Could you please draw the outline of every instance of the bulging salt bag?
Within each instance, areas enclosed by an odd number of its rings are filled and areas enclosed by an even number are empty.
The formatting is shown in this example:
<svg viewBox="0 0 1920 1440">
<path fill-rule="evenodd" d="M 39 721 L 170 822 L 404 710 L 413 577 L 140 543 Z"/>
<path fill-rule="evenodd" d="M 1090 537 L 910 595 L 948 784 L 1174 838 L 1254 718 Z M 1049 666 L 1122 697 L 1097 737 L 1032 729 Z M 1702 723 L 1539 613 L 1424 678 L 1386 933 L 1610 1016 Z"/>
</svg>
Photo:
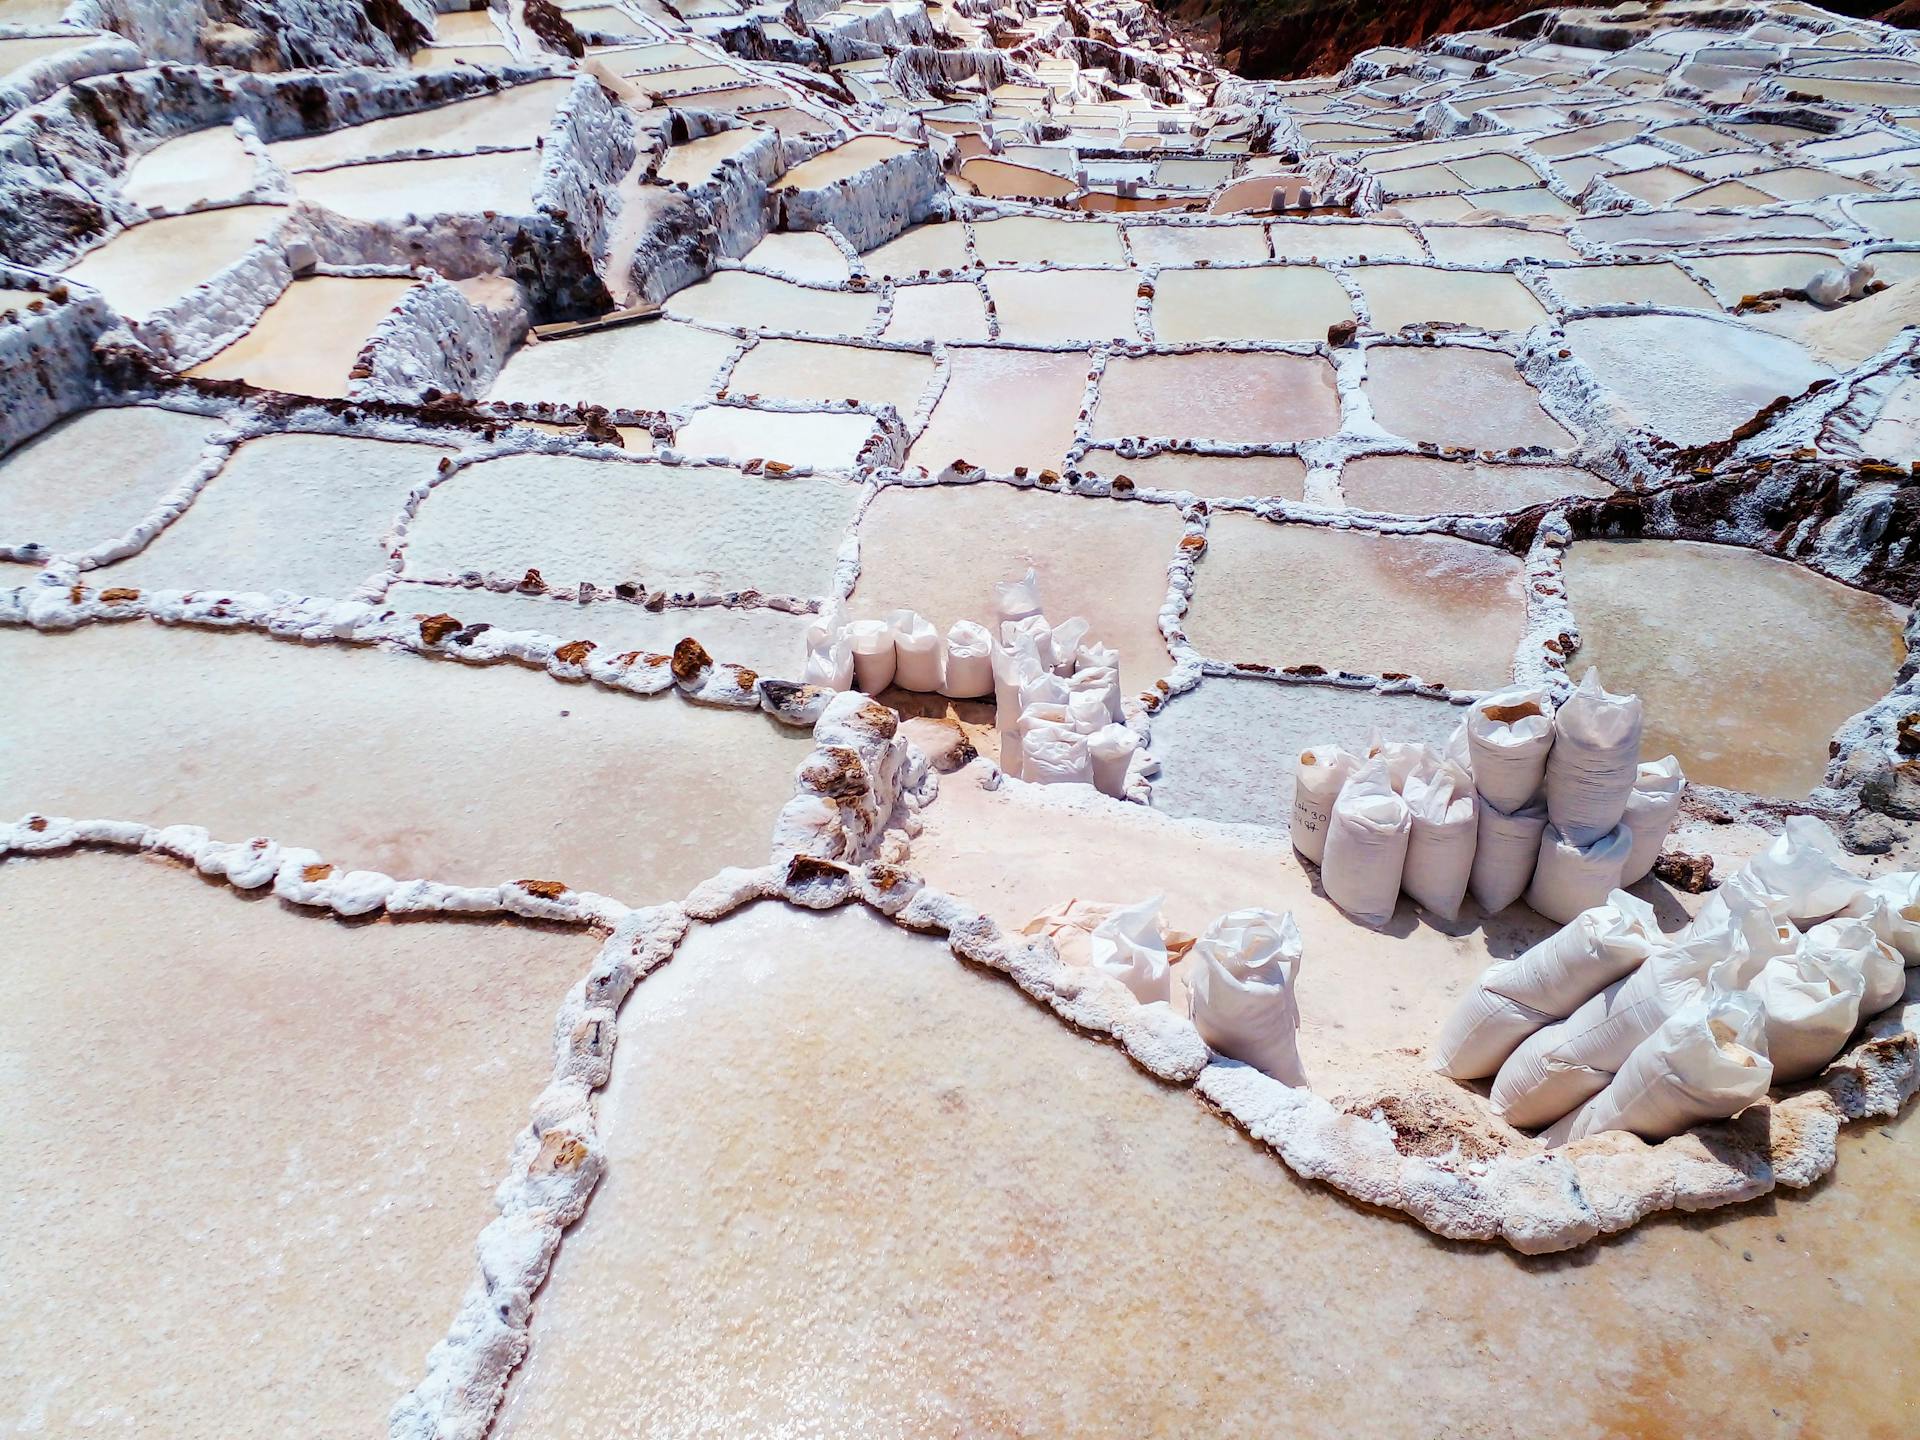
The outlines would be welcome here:
<svg viewBox="0 0 1920 1440">
<path fill-rule="evenodd" d="M 1069 691 L 1066 704 L 1073 728 L 1079 733 L 1089 736 L 1110 724 L 1109 714 L 1103 698 L 1099 693 Z"/>
<path fill-rule="evenodd" d="M 940 693 L 950 698 L 963 699 L 981 698 L 994 693 L 994 679 L 992 661 L 993 644 L 990 632 L 979 623 L 963 620 L 955 623 L 947 633 L 944 669 Z"/>
<path fill-rule="evenodd" d="M 1290 833 L 1293 846 L 1304 857 L 1316 864 L 1322 863 L 1334 803 L 1346 780 L 1360 764 L 1359 759 L 1333 744 L 1303 750 L 1297 758 Z"/>
<path fill-rule="evenodd" d="M 1093 931 L 1090 944 L 1090 965 L 1122 981 L 1142 1003 L 1170 1000 L 1169 953 L 1158 919 L 1163 897 L 1157 896 L 1134 906 L 1117 909 Z"/>
<path fill-rule="evenodd" d="M 1480 797 L 1498 810 L 1511 814 L 1526 809 L 1540 791 L 1553 739 L 1552 703 L 1545 690 L 1520 688 L 1498 692 L 1473 705 L 1465 722 L 1473 778 Z"/>
<path fill-rule="evenodd" d="M 1067 726 L 1042 724 L 1026 728 L 1022 738 L 1022 778 L 1032 783 L 1045 784 L 1092 784 L 1093 775 L 1086 737 Z"/>
<path fill-rule="evenodd" d="M 1303 946 L 1292 916 L 1252 909 L 1232 912 L 1215 921 L 1196 943 L 1186 977 L 1194 1025 L 1212 1052 L 1249 1064 L 1289 1086 L 1304 1087 L 1307 1082 L 1297 1049 L 1299 1014 L 1295 989 Z"/>
<path fill-rule="evenodd" d="M 1041 614 L 1044 608 L 1041 602 L 1037 572 L 1031 566 L 1019 580 L 996 582 L 994 589 L 994 614 L 999 621 L 1017 620 Z"/>
<path fill-rule="evenodd" d="M 1410 776 L 1402 791 L 1412 819 L 1401 889 L 1418 904 L 1447 921 L 1456 919 L 1467 890 L 1475 852 L 1478 820 L 1471 780 L 1449 765 L 1441 765 L 1429 773 Z"/>
<path fill-rule="evenodd" d="M 1067 619 L 1052 627 L 1049 638 L 1051 668 L 1057 673 L 1066 675 L 1074 673 L 1079 646 L 1090 629 L 1090 621 L 1078 616 Z"/>
<path fill-rule="evenodd" d="M 1572 846 L 1550 822 L 1544 831 L 1534 873 L 1526 894 L 1527 904 L 1539 914 L 1558 923 L 1567 923 L 1581 912 L 1605 901 L 1622 883 L 1624 865 L 1632 847 L 1632 835 L 1623 824 L 1587 846 Z"/>
<path fill-rule="evenodd" d="M 1576 691 L 1555 713 L 1553 745 L 1547 760 L 1545 785 L 1549 818 L 1562 835 L 1575 846 L 1586 846 L 1612 831 L 1621 821 L 1638 772 L 1642 709 L 1638 696 L 1610 694 L 1603 689 L 1596 669 L 1590 667 Z"/>
<path fill-rule="evenodd" d="M 1108 724 L 1086 737 L 1094 786 L 1102 793 L 1117 798 L 1124 798 L 1131 759 L 1139 745 L 1139 737 L 1124 725 Z"/>
<path fill-rule="evenodd" d="M 1045 667 L 1037 656 L 1035 643 L 1030 636 L 1016 634 L 995 645 L 990 655 L 996 711 L 996 724 L 1005 727 L 1015 723 L 1020 712 L 1020 689 L 1025 680 L 1041 673 Z"/>
<path fill-rule="evenodd" d="M 1398 899 L 1411 826 L 1411 815 L 1404 801 L 1392 788 L 1384 761 L 1377 759 L 1366 761 L 1344 784 L 1334 804 L 1326 840 L 1321 879 L 1327 895 L 1349 915 L 1364 924 L 1379 927 L 1390 920 Z"/>
<path fill-rule="evenodd" d="M 1776 1076 L 1767 1048 L 1765 1017 L 1755 996 L 1710 985 L 1704 994 L 1682 1006 L 1633 1051 L 1607 1088 L 1546 1134 L 1547 1142 L 1555 1145 L 1612 1130 L 1629 1131 L 1653 1142 L 1668 1138 L 1697 1123 L 1731 1117 L 1765 1097 Z"/>
<path fill-rule="evenodd" d="M 1507 908 L 1521 897 L 1532 879 L 1547 819 L 1546 807 L 1537 803 L 1509 815 L 1488 802 L 1483 790 L 1478 811 L 1476 846 L 1468 890 L 1482 910 L 1491 915 Z"/>
<path fill-rule="evenodd" d="M 1622 822 L 1632 835 L 1632 844 L 1620 881 L 1621 885 L 1632 885 L 1650 873 L 1677 815 L 1686 781 L 1676 757 L 1670 755 L 1659 760 L 1639 764 Z"/>
<path fill-rule="evenodd" d="M 807 653 L 802 675 L 803 683 L 844 691 L 853 688 L 855 668 L 851 637 L 845 626 L 839 626 L 830 631 L 809 631 Z"/>
<path fill-rule="evenodd" d="M 1839 842 L 1825 824 L 1813 816 L 1798 815 L 1787 818 L 1783 834 L 1744 867 L 1766 890 L 1785 899 L 1787 918 L 1804 923 L 1824 919 L 1840 912 L 1865 888 L 1865 880 L 1841 863 Z"/>
<path fill-rule="evenodd" d="M 1752 980 L 1749 987 L 1765 1008 L 1768 1052 L 1774 1063 L 1776 1081 L 1786 1083 L 1812 1077 L 1841 1053 L 1860 1018 L 1865 979 L 1859 967 L 1847 956 L 1803 947 L 1793 954 L 1773 956 Z"/>
<path fill-rule="evenodd" d="M 1495 1074 L 1524 1040 L 1550 1022 L 1568 1015 L 1607 986 L 1639 967 L 1663 940 L 1651 905 L 1619 890 L 1599 905 L 1583 912 L 1557 932 L 1516 957 L 1495 962 L 1455 1008 L 1442 1032 L 1435 1058 L 1441 1072 L 1462 1080 Z"/>
<path fill-rule="evenodd" d="M 1742 869 L 1712 892 L 1682 934 L 1689 939 L 1711 938 L 1723 932 L 1737 933 L 1754 970 L 1774 955 L 1791 954 L 1798 948 L 1799 934 L 1786 915 L 1786 899 L 1768 891 L 1748 870 Z"/>
<path fill-rule="evenodd" d="M 1067 706 L 1071 693 L 1068 681 L 1048 671 L 1041 670 L 1028 675 L 1021 683 L 1019 689 L 1020 706 L 1023 713 L 1034 705 L 1052 705 Z"/>
<path fill-rule="evenodd" d="M 892 684 L 895 674 L 895 648 L 891 626 L 885 620 L 862 620 L 853 622 L 849 628 L 852 645 L 855 687 L 869 695 L 878 694 Z"/>
<path fill-rule="evenodd" d="M 1378 758 L 1385 764 L 1389 782 L 1396 793 L 1402 792 L 1408 779 L 1415 773 L 1431 770 L 1438 761 L 1438 755 L 1423 743 L 1396 741 L 1386 738 L 1377 728 L 1370 731 L 1365 751 L 1366 759 Z"/>
<path fill-rule="evenodd" d="M 889 613 L 887 620 L 892 630 L 896 657 L 894 682 L 899 688 L 916 693 L 934 693 L 941 689 L 943 651 L 939 634 L 930 622 L 911 610 L 900 609 Z"/>
<path fill-rule="evenodd" d="M 1814 925 L 1801 938 L 1801 947 L 1843 957 L 1860 970 L 1864 982 L 1859 1017 L 1864 1020 L 1880 1013 L 1902 998 L 1905 990 L 1905 969 L 1899 953 L 1881 939 L 1866 920 L 1855 918 L 1836 918 Z"/>
<path fill-rule="evenodd" d="M 1074 671 L 1069 681 L 1069 688 L 1074 693 L 1091 692 L 1099 696 L 1111 722 L 1120 723 L 1125 720 L 1117 670 L 1107 667 L 1086 667 Z"/>
<path fill-rule="evenodd" d="M 1865 918 L 1880 939 L 1893 947 L 1909 967 L 1920 965 L 1920 872 L 1897 872 L 1876 877 L 1866 883 L 1866 887 L 1841 913 L 1847 916 Z"/>
<path fill-rule="evenodd" d="M 1000 766 L 1007 775 L 1018 778 L 1027 778 L 1024 756 L 1025 739 L 1030 730 L 1044 726 L 1054 726 L 1071 731 L 1071 718 L 1064 706 L 1036 704 L 1021 711 L 1011 723 L 1000 727 L 1001 749 Z"/>
<path fill-rule="evenodd" d="M 1492 1091 L 1493 1108 L 1513 1125 L 1530 1127 L 1552 1124 L 1604 1089 L 1635 1048 L 1669 1016 L 1700 993 L 1716 967 L 1739 968 L 1745 952 L 1735 933 L 1727 931 L 1693 941 L 1658 944 L 1642 964 L 1580 1005 L 1571 1015 L 1544 1027 L 1523 1041 L 1499 1068 Z"/>
</svg>

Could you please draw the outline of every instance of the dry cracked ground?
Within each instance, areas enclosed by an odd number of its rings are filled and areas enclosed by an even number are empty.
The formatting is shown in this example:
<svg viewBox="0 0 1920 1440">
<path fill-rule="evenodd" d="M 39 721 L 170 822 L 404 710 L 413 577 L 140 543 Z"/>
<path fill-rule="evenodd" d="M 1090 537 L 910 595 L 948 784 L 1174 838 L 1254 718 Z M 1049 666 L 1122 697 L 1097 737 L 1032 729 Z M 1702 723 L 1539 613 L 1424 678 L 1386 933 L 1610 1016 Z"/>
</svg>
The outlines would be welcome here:
<svg viewBox="0 0 1920 1440">
<path fill-rule="evenodd" d="M 0 1293 L 0 1435 L 423 1436 L 1908 1436 L 1920 1430 L 1912 1296 L 1920 1291 L 1918 984 L 1815 1080 L 1659 1145 L 1616 1132 L 1552 1151 L 1426 1063 L 1446 1014 L 1486 967 L 1554 930 L 1524 906 L 1442 922 L 1408 902 L 1377 932 L 1344 918 L 1288 844 L 1295 756 L 1321 742 L 1445 738 L 1471 701 L 1515 681 L 1563 689 L 1590 665 L 1646 704 L 1645 756 L 1675 753 L 1691 780 L 1668 848 L 1730 873 L 1799 813 L 1830 821 L 1866 875 L 1915 868 L 1920 778 L 1920 39 L 1788 0 L 1550 10 L 1294 83 L 1241 82 L 1124 0 L 522 1 L 436 12 L 428 0 L 0 0 Z M 1131 760 L 1108 794 L 1010 777 L 991 697 L 837 690 L 807 666 L 821 632 L 911 608 L 944 635 L 1031 567 L 1051 618 L 1080 615 L 1117 668 Z M 1020 932 L 1048 906 L 1155 895 L 1186 931 L 1240 906 L 1293 911 L 1304 937 L 1300 1089 L 1209 1057 L 1188 1022 Z M 1705 898 L 1650 876 L 1633 888 L 1675 927 Z"/>
</svg>

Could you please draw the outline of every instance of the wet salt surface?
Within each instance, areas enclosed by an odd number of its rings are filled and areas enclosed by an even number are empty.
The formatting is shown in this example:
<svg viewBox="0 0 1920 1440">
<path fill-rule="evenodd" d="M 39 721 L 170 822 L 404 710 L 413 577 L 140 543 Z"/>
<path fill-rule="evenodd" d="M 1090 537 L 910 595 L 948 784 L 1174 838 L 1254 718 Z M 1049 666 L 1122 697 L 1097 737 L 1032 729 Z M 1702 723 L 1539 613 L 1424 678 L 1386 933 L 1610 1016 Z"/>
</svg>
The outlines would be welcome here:
<svg viewBox="0 0 1920 1440">
<path fill-rule="evenodd" d="M 645 700 L 584 685 L 559 687 L 544 674 L 505 664 L 483 669 L 376 648 L 311 645 L 136 622 L 53 635 L 0 629 L 0 663 L 14 682 L 0 688 L 0 731 L 25 738 L 0 754 L 0 815 L 48 814 L 201 825 L 222 840 L 263 835 L 316 850 L 339 866 L 476 886 L 523 878 L 550 879 L 636 903 L 677 898 L 724 863 L 763 864 L 773 817 L 791 790 L 791 771 L 812 741 L 759 713 L 701 708 L 668 694 Z"/>
<path fill-rule="evenodd" d="M 10 1296 L 9 1341 L 0 1363 L 0 1424 L 73 1435 L 132 1426 L 139 1434 L 378 1434 L 394 1396 L 412 1381 L 456 1306 L 512 1140 L 549 1073 L 553 1015 L 568 987 L 592 965 L 594 937 L 495 919 L 344 923 L 214 883 L 161 858 L 78 853 L 0 862 L 0 950 L 33 963 L 0 965 L 0 1051 L 8 1056 L 8 1143 L 0 1152 L 0 1187 L 9 1196 L 0 1257 Z"/>
<path fill-rule="evenodd" d="M 704 399 L 721 364 L 739 347 L 733 338 L 664 319 L 544 342 L 531 341 L 512 353 L 486 397 L 494 402 L 596 404 L 627 410 L 678 410 Z"/>
<path fill-rule="evenodd" d="M 1348 505 L 1358 509 L 1403 514 L 1480 513 L 1510 511 L 1572 495 L 1603 496 L 1612 493 L 1611 487 L 1590 472 L 1566 466 L 1521 466 L 1473 461 L 1451 461 L 1421 456 L 1375 456 L 1353 459 L 1342 469 L 1340 483 Z"/>
<path fill-rule="evenodd" d="M 287 207 L 274 205 L 239 205 L 145 222 L 120 232 L 66 268 L 68 278 L 100 291 L 115 311 L 139 320 L 169 305 L 240 259 L 288 216 Z"/>
<path fill-rule="evenodd" d="M 216 423 L 206 417 L 132 405 L 84 411 L 44 431 L 0 460 L 0 543 L 18 546 L 35 541 L 54 553 L 88 548 L 120 537 L 140 523 L 198 462 Z"/>
<path fill-rule="evenodd" d="M 909 452 L 909 461 L 936 473 L 959 458 L 1002 475 L 1022 466 L 1034 472 L 1060 466 L 1074 437 L 1075 419 L 1084 396 L 1089 360 L 1083 352 L 1054 353 L 980 348 L 955 350 L 950 355 L 951 373 L 930 420 Z"/>
<path fill-rule="evenodd" d="M 1093 419 L 1094 437 L 1164 436 L 1232 442 L 1287 442 L 1333 433 L 1340 424 L 1332 368 L 1319 357 L 1254 353 L 1210 352 L 1193 354 L 1114 357 L 1106 369 Z"/>
<path fill-rule="evenodd" d="M 1389 431 L 1412 440 L 1432 440 L 1493 450 L 1529 444 L 1560 448 L 1571 445 L 1573 437 L 1544 410 L 1535 391 L 1517 371 L 1511 359 L 1502 353 L 1457 347 L 1374 346 L 1367 351 L 1367 390 L 1377 421 Z"/>
<path fill-rule="evenodd" d="M 244 381 L 260 388 L 319 397 L 344 397 L 348 383 L 348 373 L 375 326 L 415 284 L 411 278 L 319 276 L 295 280 L 266 310 L 248 332 L 186 373 L 198 377 Z"/>
</svg>

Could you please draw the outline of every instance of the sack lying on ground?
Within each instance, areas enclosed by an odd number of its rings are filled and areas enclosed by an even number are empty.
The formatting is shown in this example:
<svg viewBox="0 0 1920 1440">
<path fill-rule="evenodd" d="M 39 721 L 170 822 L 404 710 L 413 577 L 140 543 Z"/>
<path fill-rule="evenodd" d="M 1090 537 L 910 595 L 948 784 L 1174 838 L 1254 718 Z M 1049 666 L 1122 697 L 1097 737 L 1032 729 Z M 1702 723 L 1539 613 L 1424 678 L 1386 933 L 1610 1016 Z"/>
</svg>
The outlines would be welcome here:
<svg viewBox="0 0 1920 1440">
<path fill-rule="evenodd" d="M 1501 691 L 1472 705 L 1465 723 L 1473 776 L 1479 796 L 1497 810 L 1512 814 L 1527 808 L 1542 788 L 1548 756 L 1553 743 L 1552 702 L 1545 690 L 1520 688 Z"/>
<path fill-rule="evenodd" d="M 1543 1136 L 1553 1146 L 1611 1130 L 1629 1131 L 1651 1141 L 1663 1140 L 1703 1121 L 1728 1118 L 1765 1097 L 1775 1077 L 1768 1055 L 1763 1011 L 1753 994 L 1710 986 L 1706 993 L 1682 1006 L 1633 1051 L 1606 1089 Z"/>
<path fill-rule="evenodd" d="M 1212 1052 L 1252 1065 L 1288 1085 L 1302 1088 L 1308 1082 L 1296 1048 L 1299 1013 L 1295 988 L 1303 946 L 1292 916 L 1251 909 L 1232 912 L 1215 921 L 1195 944 L 1192 961 L 1185 973 L 1194 1025 Z"/>
<path fill-rule="evenodd" d="M 1726 930 L 1738 935 L 1753 970 L 1775 955 L 1790 954 L 1798 948 L 1799 934 L 1786 915 L 1786 899 L 1768 891 L 1748 870 L 1742 869 L 1712 892 L 1683 933 L 1688 938 L 1715 936 Z"/>
<path fill-rule="evenodd" d="M 892 631 L 895 650 L 894 683 L 900 688 L 915 693 L 935 693 L 941 689 L 943 648 L 940 636 L 931 623 L 911 610 L 901 609 L 890 612 L 887 619 Z"/>
<path fill-rule="evenodd" d="M 1115 798 L 1124 798 L 1130 765 L 1139 744 L 1138 735 L 1123 724 L 1108 724 L 1092 732 L 1087 738 L 1093 784 L 1102 793 Z"/>
<path fill-rule="evenodd" d="M 1143 1003 L 1170 999 L 1169 951 L 1159 923 L 1159 911 L 1164 897 L 1157 896 L 1133 906 L 1116 909 L 1094 929 L 1090 938 L 1090 965 L 1122 981 Z"/>
<path fill-rule="evenodd" d="M 1622 825 L 1587 846 L 1575 846 L 1565 839 L 1551 822 L 1544 830 L 1535 868 L 1526 896 L 1527 904 L 1539 914 L 1558 923 L 1567 923 L 1582 911 L 1604 902 L 1609 894 L 1620 887 L 1626 860 L 1632 848 L 1632 834 Z"/>
<path fill-rule="evenodd" d="M 1700 993 L 1719 966 L 1727 989 L 1744 983 L 1745 948 L 1736 932 L 1724 929 L 1689 941 L 1656 941 L 1649 957 L 1638 967 L 1581 1004 L 1573 1013 L 1526 1038 L 1498 1069 L 1491 1096 L 1494 1110 L 1516 1126 L 1531 1127 L 1549 1124 L 1567 1115 L 1604 1089 L 1635 1048 L 1669 1016 Z"/>
<path fill-rule="evenodd" d="M 1632 835 L 1632 845 L 1619 883 L 1630 886 L 1650 873 L 1677 816 L 1686 781 L 1676 757 L 1669 755 L 1659 760 L 1640 764 L 1622 822 Z"/>
<path fill-rule="evenodd" d="M 1784 1083 L 1812 1077 L 1842 1052 L 1860 1017 L 1865 976 L 1849 956 L 1812 948 L 1800 948 L 1795 953 L 1771 957 L 1752 980 L 1749 987 L 1765 1008 L 1768 1052 L 1773 1060 L 1777 1082 Z"/>
<path fill-rule="evenodd" d="M 1865 887 L 1865 881 L 1841 862 L 1841 847 L 1829 828 L 1814 816 L 1798 815 L 1787 818 L 1783 834 L 1744 867 L 1767 891 L 1785 898 L 1787 918 L 1804 924 L 1839 914 Z"/>
<path fill-rule="evenodd" d="M 974 622 L 962 620 L 955 623 L 947 634 L 941 693 L 951 698 L 962 699 L 982 698 L 993 693 L 992 638 L 986 627 Z"/>
<path fill-rule="evenodd" d="M 999 621 L 1011 621 L 1041 614 L 1044 608 L 1041 602 L 1037 572 L 1030 566 L 1024 576 L 1016 580 L 996 582 L 994 589 L 994 614 Z"/>
<path fill-rule="evenodd" d="M 1872 878 L 1841 914 L 1866 919 L 1878 937 L 1895 949 L 1908 967 L 1920 965 L 1920 872 L 1896 872 Z"/>
<path fill-rule="evenodd" d="M 1493 1075 L 1524 1040 L 1547 1024 L 1568 1015 L 1601 990 L 1640 966 L 1663 940 L 1652 906 L 1622 891 L 1614 891 L 1601 905 L 1584 911 L 1558 931 L 1519 956 L 1493 963 L 1453 1010 L 1436 1046 L 1435 1065 L 1443 1073 L 1463 1080 Z"/>
<path fill-rule="evenodd" d="M 1904 965 L 1898 952 L 1881 940 L 1867 920 L 1856 918 L 1836 918 L 1814 925 L 1801 938 L 1801 947 L 1842 957 L 1861 971 L 1864 984 L 1859 1016 L 1863 1020 L 1883 1012 L 1903 996 L 1906 979 Z"/>
<path fill-rule="evenodd" d="M 1327 831 L 1331 823 L 1333 805 L 1346 780 L 1360 764 L 1359 759 L 1334 745 L 1324 745 L 1302 751 L 1297 759 L 1290 834 L 1294 849 L 1316 865 L 1323 862 Z"/>
<path fill-rule="evenodd" d="M 1476 846 L 1478 819 L 1472 780 L 1449 764 L 1409 776 L 1402 793 L 1412 818 L 1401 889 L 1418 904 L 1449 922 L 1457 918 L 1467 890 Z"/>
<path fill-rule="evenodd" d="M 861 620 L 851 623 L 849 630 L 852 645 L 855 687 L 869 695 L 876 695 L 890 686 L 894 679 L 896 662 L 893 630 L 885 620 Z"/>
<path fill-rule="evenodd" d="M 1073 898 L 1056 904 L 1028 919 L 1020 928 L 1021 935 L 1043 936 L 1053 941 L 1061 960 L 1068 965 L 1087 966 L 1092 964 L 1092 934 L 1126 906 L 1117 903 L 1090 901 Z M 1171 963 L 1186 954 L 1194 944 L 1194 937 L 1161 924 L 1158 935 Z"/>
<path fill-rule="evenodd" d="M 1354 919 L 1375 927 L 1388 923 L 1397 904 L 1412 820 L 1404 800 L 1392 790 L 1384 762 L 1376 759 L 1365 762 L 1343 785 L 1333 807 L 1322 866 L 1322 884 L 1328 896 Z"/>
<path fill-rule="evenodd" d="M 1584 847 L 1612 831 L 1621 821 L 1638 772 L 1642 709 L 1638 696 L 1610 694 L 1603 689 L 1596 669 L 1590 667 L 1576 691 L 1555 713 L 1553 745 L 1547 759 L 1545 786 L 1549 819 L 1571 844 Z"/>
<path fill-rule="evenodd" d="M 1480 908 L 1490 915 L 1506 909 L 1521 897 L 1531 883 L 1548 815 L 1544 805 L 1532 805 L 1509 815 L 1488 802 L 1482 790 L 1478 814 L 1476 847 L 1468 889 Z"/>
</svg>

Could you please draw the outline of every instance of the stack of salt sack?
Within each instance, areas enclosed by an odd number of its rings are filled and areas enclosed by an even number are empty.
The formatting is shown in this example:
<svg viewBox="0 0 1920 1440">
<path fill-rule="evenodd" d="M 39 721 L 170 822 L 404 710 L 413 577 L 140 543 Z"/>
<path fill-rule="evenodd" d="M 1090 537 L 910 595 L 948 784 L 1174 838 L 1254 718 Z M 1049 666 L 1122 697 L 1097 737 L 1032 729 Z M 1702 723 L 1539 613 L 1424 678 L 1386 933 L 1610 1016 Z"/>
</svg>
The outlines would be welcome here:
<svg viewBox="0 0 1920 1440">
<path fill-rule="evenodd" d="M 1528 905 L 1547 919 L 1563 922 L 1600 901 L 1621 884 L 1634 842 L 1633 834 L 1622 822 L 1638 777 L 1642 710 L 1638 697 L 1606 693 L 1592 667 L 1573 694 L 1555 713 L 1545 772 L 1546 807 L 1549 821 L 1542 835 L 1537 861 L 1526 895 Z"/>
<path fill-rule="evenodd" d="M 1393 786 L 1387 759 L 1376 755 L 1361 762 L 1344 781 L 1331 808 L 1321 865 L 1321 882 L 1329 898 L 1360 923 L 1378 927 L 1390 921 L 1400 892 L 1412 825 L 1412 812 Z"/>
<path fill-rule="evenodd" d="M 1292 916 L 1253 908 L 1228 913 L 1213 922 L 1195 944 L 1186 974 L 1192 1021 L 1212 1052 L 1249 1064 L 1289 1086 L 1304 1087 L 1307 1082 L 1297 1049 L 1299 1014 L 1295 988 L 1304 947 Z"/>
<path fill-rule="evenodd" d="M 1490 915 L 1506 908 L 1522 897 L 1535 870 L 1548 812 L 1538 801 L 1555 735 L 1552 702 L 1546 691 L 1522 688 L 1499 692 L 1473 705 L 1466 720 L 1471 772 L 1478 799 L 1477 842 L 1468 889 L 1482 909 Z"/>
<path fill-rule="evenodd" d="M 1477 806 L 1471 773 L 1466 727 L 1463 722 L 1441 752 L 1425 746 L 1399 788 L 1412 817 L 1401 888 L 1417 904 L 1448 921 L 1456 920 L 1468 889 L 1477 845 Z"/>
<path fill-rule="evenodd" d="M 1570 1015 L 1599 992 L 1642 966 L 1662 940 L 1652 906 L 1622 891 L 1615 891 L 1600 905 L 1579 914 L 1563 928 L 1516 958 L 1494 962 L 1454 1009 L 1441 1033 L 1434 1059 L 1436 1069 L 1458 1080 L 1493 1076 L 1525 1040 L 1553 1022 Z"/>
</svg>

